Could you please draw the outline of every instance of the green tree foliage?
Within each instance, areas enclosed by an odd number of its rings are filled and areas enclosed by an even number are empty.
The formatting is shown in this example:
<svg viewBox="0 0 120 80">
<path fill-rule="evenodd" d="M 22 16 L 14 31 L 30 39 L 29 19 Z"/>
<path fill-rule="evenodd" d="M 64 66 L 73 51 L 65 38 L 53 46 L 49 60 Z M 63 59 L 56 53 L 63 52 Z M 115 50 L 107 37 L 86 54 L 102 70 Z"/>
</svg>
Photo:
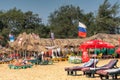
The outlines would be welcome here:
<svg viewBox="0 0 120 80">
<path fill-rule="evenodd" d="M 93 13 L 91 12 L 87 14 L 86 14 L 83 19 L 85 24 L 87 27 L 87 36 L 92 36 L 94 33 L 93 29 L 94 31 L 96 27 L 95 28 L 96 24 L 95 26 L 95 18 Z"/>
<path fill-rule="evenodd" d="M 107 33 L 115 32 L 114 31 L 115 27 L 119 25 L 119 21 L 117 16 L 119 8 L 120 7 L 118 3 L 116 3 L 113 5 L 112 5 L 107 1 L 109 0 L 105 0 L 103 4 L 101 5 L 100 6 L 98 10 L 98 13 L 96 17 L 96 33 L 102 32 Z"/>
<path fill-rule="evenodd" d="M 79 7 L 75 7 L 71 5 L 67 5 L 65 6 L 60 7 L 58 10 L 56 10 L 52 13 L 51 14 L 49 17 L 49 21 L 51 28 L 50 28 L 52 32 L 56 33 L 55 34 L 55 37 L 64 38 L 72 38 L 77 36 L 77 29 L 79 18 L 83 16 L 82 9 L 81 11 Z"/>
<path fill-rule="evenodd" d="M 120 23 L 120 17 L 118 16 L 117 16 L 119 12 L 118 13 L 119 9 L 119 4 L 117 2 L 113 5 L 112 5 L 107 1 L 109 0 L 105 0 L 103 4 L 100 5 L 98 11 L 97 11 L 98 13 L 94 15 L 94 13 L 92 12 L 86 14 L 82 12 L 84 11 L 82 10 L 78 7 L 76 7 L 72 5 L 61 6 L 58 10 L 56 10 L 52 13 L 50 14 L 49 18 L 50 28 L 52 32 L 54 32 L 56 37 L 63 38 L 75 38 L 77 37 L 77 33 L 78 21 L 83 22 L 87 27 L 87 36 L 91 36 L 98 33 L 115 33 L 115 27 L 119 26 L 120 25 L 119 21 Z"/>
<path fill-rule="evenodd" d="M 23 32 L 28 32 L 26 33 L 35 32 L 35 34 L 37 30 L 36 30 L 38 26 L 39 28 L 41 21 L 41 19 L 40 19 L 38 14 L 33 14 L 33 12 L 31 11 L 29 11 L 25 13 L 24 16 L 24 22 L 22 26 L 23 26 Z M 28 31 L 28 29 L 29 29 L 29 30 Z"/>
<path fill-rule="evenodd" d="M 40 19 L 38 14 L 33 14 L 33 12 L 31 11 L 23 12 L 19 9 L 14 8 L 9 10 L 6 12 L 2 12 L 1 10 L 0 15 L 0 28 L 2 32 L 3 28 L 5 28 L 9 29 L 8 32 L 9 33 L 18 33 L 18 34 L 25 31 L 28 33 L 33 32 L 37 32 L 37 30 L 36 29 L 41 26 L 42 23 L 41 18 Z"/>
<path fill-rule="evenodd" d="M 48 30 L 46 29 L 50 29 L 45 26 L 45 25 L 42 24 L 42 19 L 38 17 L 40 16 L 37 14 L 33 14 L 33 12 L 31 11 L 23 12 L 19 9 L 14 8 L 12 9 L 11 9 L 7 11 L 0 11 L 0 35 L 4 36 L 5 38 L 3 39 L 7 39 L 5 41 L 9 40 L 8 39 L 8 34 L 11 33 L 15 35 L 17 38 L 17 34 L 18 35 L 23 32 L 30 33 L 35 33 L 39 34 L 44 37 L 48 34 L 42 29 Z M 43 33 L 43 34 L 41 33 L 42 31 Z"/>
<path fill-rule="evenodd" d="M 79 7 L 75 7 L 71 5 L 66 5 L 68 6 L 62 6 L 57 10 L 50 14 L 52 15 L 49 16 L 49 20 L 51 28 L 51 29 L 55 34 L 56 37 L 63 38 L 77 38 L 78 36 L 78 23 L 79 21 L 83 23 L 87 26 L 87 36 L 90 36 L 94 34 L 93 29 L 97 28 L 94 26 L 96 26 L 95 23 L 95 18 L 93 13 L 92 12 L 85 14 Z"/>
<path fill-rule="evenodd" d="M 83 23 L 87 26 L 87 36 L 91 36 L 97 33 L 101 33 L 101 32 L 105 33 L 109 33 L 114 32 L 114 29 L 120 25 L 120 16 L 118 16 L 120 4 L 116 3 L 112 5 L 108 2 L 110 0 L 104 0 L 103 4 L 100 5 L 98 10 L 95 16 L 93 12 L 86 13 L 79 7 L 71 5 L 68 5 L 62 6 L 50 14 L 48 18 L 49 24 L 47 25 L 42 24 L 42 20 L 39 16 L 38 14 L 35 14 L 31 11 L 24 12 L 19 9 L 14 8 L 7 11 L 0 11 L 0 36 L 3 36 L 4 38 L 4 42 L 2 42 L 2 45 L 5 45 L 8 40 L 8 35 L 9 33 L 13 33 L 16 37 L 21 33 L 24 32 L 31 33 L 35 33 L 39 34 L 41 38 L 50 38 L 50 32 L 54 32 L 55 36 L 55 38 L 78 38 L 78 23 L 79 21 Z"/>
</svg>

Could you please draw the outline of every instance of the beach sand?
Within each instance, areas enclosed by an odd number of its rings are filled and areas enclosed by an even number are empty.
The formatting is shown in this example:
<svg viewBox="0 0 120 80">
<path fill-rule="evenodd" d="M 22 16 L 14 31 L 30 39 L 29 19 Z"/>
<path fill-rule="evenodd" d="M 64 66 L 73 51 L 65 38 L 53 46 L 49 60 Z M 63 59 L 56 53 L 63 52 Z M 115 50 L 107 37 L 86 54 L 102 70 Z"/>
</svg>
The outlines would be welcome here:
<svg viewBox="0 0 120 80">
<path fill-rule="evenodd" d="M 79 64 L 73 64 L 67 62 L 67 61 L 64 61 L 60 62 L 56 62 L 52 64 L 54 65 L 35 65 L 31 68 L 25 69 L 9 69 L 8 64 L 0 64 L 0 80 L 100 80 L 99 76 L 97 75 L 95 75 L 95 78 L 89 78 L 84 75 L 83 75 L 82 71 L 76 72 L 80 75 L 76 76 L 70 76 L 70 75 L 68 76 L 66 71 L 63 69 L 66 67 L 83 65 L 81 64 L 83 63 Z M 111 60 L 109 59 L 100 59 L 97 65 L 97 66 L 101 66 L 109 62 Z M 118 68 L 120 65 L 120 58 L 117 64 Z"/>
</svg>

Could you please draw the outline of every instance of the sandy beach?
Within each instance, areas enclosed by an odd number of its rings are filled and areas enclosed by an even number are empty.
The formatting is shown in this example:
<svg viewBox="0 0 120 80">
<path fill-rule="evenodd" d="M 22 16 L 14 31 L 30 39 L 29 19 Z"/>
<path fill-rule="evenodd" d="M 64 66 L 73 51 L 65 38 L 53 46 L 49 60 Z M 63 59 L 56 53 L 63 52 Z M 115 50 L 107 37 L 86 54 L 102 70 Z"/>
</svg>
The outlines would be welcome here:
<svg viewBox="0 0 120 80">
<path fill-rule="evenodd" d="M 68 61 L 63 61 L 61 62 L 57 62 L 52 65 L 35 65 L 31 68 L 25 69 L 9 69 L 8 64 L 0 64 L 0 80 L 100 80 L 99 76 L 97 75 L 95 75 L 95 78 L 89 78 L 84 75 L 81 74 L 84 74 L 80 71 L 77 73 L 80 75 L 76 76 L 68 76 L 66 71 L 64 71 L 64 68 L 68 66 L 75 66 L 82 65 L 82 63 L 80 64 L 73 64 L 66 62 Z M 98 62 L 97 66 L 101 66 L 109 62 L 111 60 L 109 59 L 102 59 Z M 120 65 L 120 58 L 117 64 L 118 68 Z"/>
</svg>

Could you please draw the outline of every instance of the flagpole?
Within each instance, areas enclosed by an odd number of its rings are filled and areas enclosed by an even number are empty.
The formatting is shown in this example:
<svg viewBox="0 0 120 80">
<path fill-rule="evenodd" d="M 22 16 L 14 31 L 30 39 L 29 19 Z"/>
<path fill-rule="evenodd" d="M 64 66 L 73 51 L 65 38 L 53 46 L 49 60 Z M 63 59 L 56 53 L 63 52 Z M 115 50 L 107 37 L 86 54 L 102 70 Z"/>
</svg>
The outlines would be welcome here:
<svg viewBox="0 0 120 80">
<path fill-rule="evenodd" d="M 50 36 L 51 34 L 51 39 L 52 43 L 51 46 L 54 46 L 54 34 L 51 30 Z"/>
<path fill-rule="evenodd" d="M 87 36 L 87 32 L 86 27 L 87 29 L 86 25 L 80 22 L 79 21 L 78 30 L 78 36 L 82 38 L 85 38 Z M 85 62 L 89 61 L 90 57 L 88 55 L 88 50 L 87 53 L 83 52 L 82 55 L 82 60 L 84 61 L 85 59 Z"/>
</svg>

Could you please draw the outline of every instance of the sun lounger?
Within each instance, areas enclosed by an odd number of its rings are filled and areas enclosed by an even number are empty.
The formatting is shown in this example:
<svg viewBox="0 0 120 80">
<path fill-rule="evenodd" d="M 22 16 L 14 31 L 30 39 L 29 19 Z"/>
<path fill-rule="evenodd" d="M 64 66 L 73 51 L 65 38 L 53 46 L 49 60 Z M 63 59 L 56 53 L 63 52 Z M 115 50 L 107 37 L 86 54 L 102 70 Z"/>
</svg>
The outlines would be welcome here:
<svg viewBox="0 0 120 80">
<path fill-rule="evenodd" d="M 111 69 L 115 67 L 116 67 L 116 65 L 118 61 L 119 60 L 116 59 L 112 60 L 107 64 L 103 66 L 99 67 L 95 67 L 93 68 L 94 67 L 90 67 L 82 68 L 81 71 L 82 71 L 87 75 L 85 76 L 94 77 L 94 73 L 95 74 L 97 70 L 104 70 Z"/>
<path fill-rule="evenodd" d="M 21 65 L 15 65 L 11 64 L 9 65 L 8 65 L 10 69 L 23 69 L 30 68 L 34 65 L 31 64 Z"/>
<path fill-rule="evenodd" d="M 112 80 L 118 80 L 117 76 L 120 75 L 120 68 L 115 68 L 117 69 L 113 69 L 103 70 L 99 70 L 95 73 L 98 74 L 100 76 L 101 80 L 103 80 L 103 77 L 105 77 L 105 80 L 107 79 L 108 80 L 110 75 L 112 78 Z"/>
<path fill-rule="evenodd" d="M 8 65 L 10 69 L 21 69 L 32 68 L 33 65 L 31 64 L 19 64 L 21 65 L 14 64 L 10 64 Z"/>
<path fill-rule="evenodd" d="M 7 59 L 0 60 L 0 64 L 9 63 L 13 61 L 13 59 L 11 58 L 5 58 Z"/>
<path fill-rule="evenodd" d="M 92 67 L 96 66 L 97 62 L 98 64 L 98 59 L 90 59 L 89 61 L 85 63 L 81 66 L 66 67 L 65 70 L 66 72 L 67 70 L 67 74 L 70 75 L 77 75 L 77 71 L 81 71 L 82 68 L 88 67 Z"/>
</svg>

